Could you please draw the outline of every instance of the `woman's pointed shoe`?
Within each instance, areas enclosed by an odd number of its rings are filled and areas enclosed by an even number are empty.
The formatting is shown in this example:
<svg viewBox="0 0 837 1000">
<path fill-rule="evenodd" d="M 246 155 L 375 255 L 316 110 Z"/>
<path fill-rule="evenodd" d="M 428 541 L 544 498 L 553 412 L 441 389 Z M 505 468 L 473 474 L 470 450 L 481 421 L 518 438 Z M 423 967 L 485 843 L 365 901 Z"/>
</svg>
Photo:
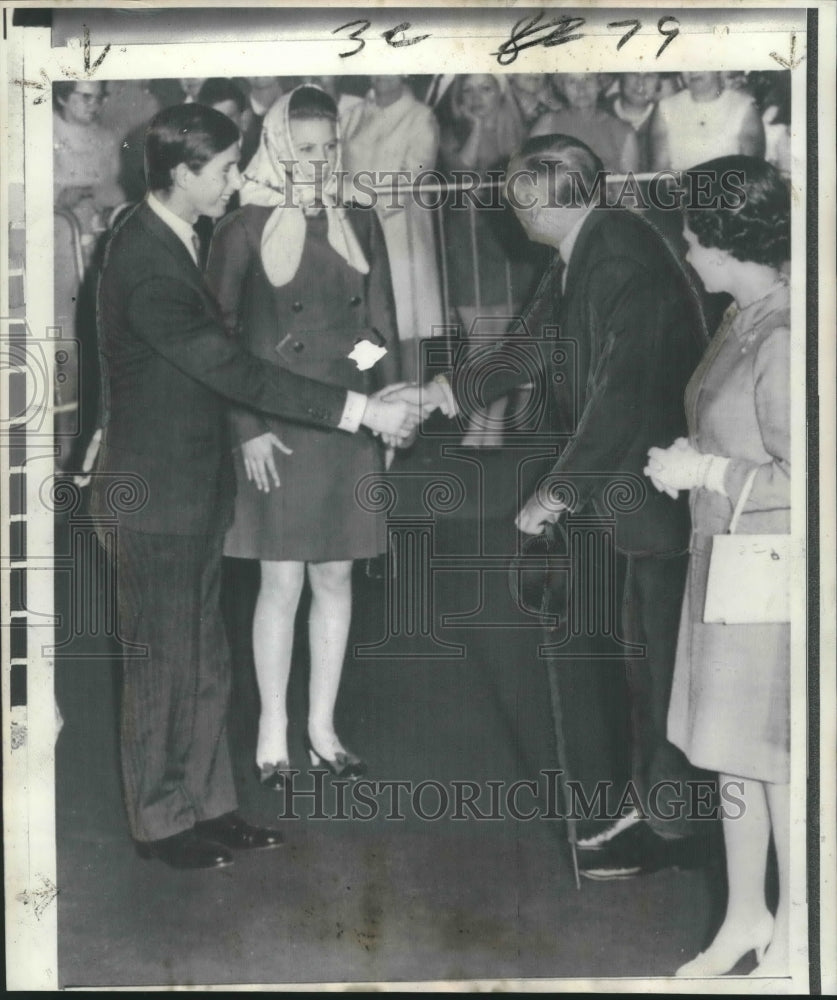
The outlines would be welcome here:
<svg viewBox="0 0 837 1000">
<path fill-rule="evenodd" d="M 257 764 L 255 769 L 261 785 L 279 791 L 286 791 L 292 784 L 293 774 L 289 760 L 282 760 L 276 763 Z"/>
<path fill-rule="evenodd" d="M 773 917 L 767 910 L 762 917 L 748 927 L 738 936 L 728 935 L 722 940 L 718 934 L 706 951 L 699 953 L 694 959 L 677 969 L 675 976 L 679 978 L 704 978 L 722 976 L 730 971 L 751 951 L 755 952 L 757 962 L 761 962 L 772 938 L 773 932 Z"/>
<path fill-rule="evenodd" d="M 313 747 L 310 737 L 306 734 L 304 738 L 304 746 L 313 767 L 323 766 L 327 768 L 334 777 L 355 780 L 365 774 L 367 769 L 364 761 L 351 752 L 343 750 L 336 753 L 333 759 L 327 758 Z"/>
</svg>

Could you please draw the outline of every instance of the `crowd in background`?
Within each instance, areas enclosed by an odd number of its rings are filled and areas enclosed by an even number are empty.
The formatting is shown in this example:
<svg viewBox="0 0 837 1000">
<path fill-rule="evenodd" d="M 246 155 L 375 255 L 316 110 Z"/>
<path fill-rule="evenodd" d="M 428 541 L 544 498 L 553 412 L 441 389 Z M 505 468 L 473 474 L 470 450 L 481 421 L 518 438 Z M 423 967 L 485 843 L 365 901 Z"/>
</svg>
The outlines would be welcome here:
<svg viewBox="0 0 837 1000">
<path fill-rule="evenodd" d="M 475 171 L 489 183 L 501 187 L 492 171 L 504 168 L 515 149 L 529 136 L 561 132 L 585 142 L 614 174 L 686 168 L 720 155 L 742 153 L 765 158 L 786 174 L 790 172 L 790 84 L 787 72 L 701 72 L 674 74 L 532 74 L 432 76 L 191 78 L 103 82 L 69 81 L 54 85 L 55 313 L 67 339 L 95 344 L 95 314 L 87 288 L 97 271 L 102 240 L 125 207 L 144 198 L 143 137 L 156 111 L 181 102 L 201 102 L 229 115 L 242 132 L 241 168 L 243 172 L 258 148 L 264 116 L 279 97 L 304 81 L 316 83 L 337 100 L 344 164 L 350 175 L 357 171 Z M 386 240 L 395 295 L 405 377 L 416 377 L 416 342 L 457 324 L 467 333 L 479 319 L 481 331 L 503 334 L 509 319 L 523 306 L 544 263 L 543 251 L 527 241 L 511 211 L 482 210 L 469 201 L 469 211 L 426 211 L 412 199 L 379 199 L 378 210 Z M 71 370 L 57 401 L 58 430 L 76 425 L 80 382 L 86 377 Z M 210 226 L 203 241 L 208 250 Z"/>
</svg>

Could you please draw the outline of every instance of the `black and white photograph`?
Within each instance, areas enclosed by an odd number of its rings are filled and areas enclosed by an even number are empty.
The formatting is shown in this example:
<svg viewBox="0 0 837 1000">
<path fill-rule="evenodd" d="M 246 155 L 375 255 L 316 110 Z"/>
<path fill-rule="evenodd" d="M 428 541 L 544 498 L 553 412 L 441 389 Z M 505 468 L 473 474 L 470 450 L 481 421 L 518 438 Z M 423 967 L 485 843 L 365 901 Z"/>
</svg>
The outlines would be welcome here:
<svg viewBox="0 0 837 1000">
<path fill-rule="evenodd" d="M 7 989 L 625 992 L 816 994 L 837 989 L 834 487 L 835 284 L 835 6 L 817 2 L 634 6 L 607 4 L 397 6 L 393 4 L 3 4 L 2 191 L 2 688 Z"/>
</svg>

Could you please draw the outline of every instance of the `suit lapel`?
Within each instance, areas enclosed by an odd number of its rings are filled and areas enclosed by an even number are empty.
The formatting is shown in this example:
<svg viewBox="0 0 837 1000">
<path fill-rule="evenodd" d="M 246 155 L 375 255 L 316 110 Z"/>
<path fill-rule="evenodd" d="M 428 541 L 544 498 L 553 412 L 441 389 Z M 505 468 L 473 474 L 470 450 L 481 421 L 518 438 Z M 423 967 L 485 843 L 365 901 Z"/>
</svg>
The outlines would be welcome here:
<svg viewBox="0 0 837 1000">
<path fill-rule="evenodd" d="M 191 255 L 177 235 L 159 218 L 144 201 L 137 210 L 137 217 L 152 238 L 163 245 L 176 264 L 178 276 L 199 291 L 208 308 L 215 317 L 219 316 L 219 308 L 216 300 L 206 284 L 201 270 L 195 263 Z"/>
<path fill-rule="evenodd" d="M 564 297 L 565 301 L 572 296 L 574 288 L 578 287 L 578 275 L 585 270 L 585 259 L 589 245 L 605 217 L 605 212 L 594 209 L 583 222 L 571 254 L 566 273 L 565 289 L 566 293 Z"/>
<path fill-rule="evenodd" d="M 143 202 L 137 211 L 138 219 L 152 235 L 156 239 L 164 245 L 169 253 L 174 257 L 181 267 L 187 268 L 193 276 L 196 283 L 202 283 L 200 270 L 195 263 L 191 255 L 183 243 L 170 227 L 162 221 L 146 202 Z"/>
</svg>

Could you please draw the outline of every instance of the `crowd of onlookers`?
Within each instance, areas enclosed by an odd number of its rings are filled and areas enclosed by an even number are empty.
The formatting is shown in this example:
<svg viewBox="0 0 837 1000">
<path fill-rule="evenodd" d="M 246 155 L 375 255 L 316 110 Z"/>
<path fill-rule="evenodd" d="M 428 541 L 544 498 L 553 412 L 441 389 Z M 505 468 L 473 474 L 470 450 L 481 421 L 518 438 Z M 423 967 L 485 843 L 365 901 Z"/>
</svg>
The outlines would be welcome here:
<svg viewBox="0 0 837 1000">
<path fill-rule="evenodd" d="M 317 83 L 337 101 L 346 171 L 440 171 L 447 176 L 465 168 L 490 179 L 528 135 L 566 133 L 588 144 L 612 173 L 680 170 L 723 154 L 742 153 L 763 157 L 789 174 L 790 81 L 787 72 L 560 74 L 471 74 L 436 76 L 189 78 L 103 82 L 71 81 L 54 84 L 54 201 L 56 212 L 56 323 L 85 340 L 91 333 L 78 328 L 85 273 L 94 272 L 102 235 L 111 228 L 120 209 L 144 197 L 143 139 L 147 125 L 158 109 L 182 102 L 201 102 L 228 115 L 242 131 L 241 166 L 244 170 L 259 144 L 263 117 L 278 97 L 303 81 Z M 527 242 L 511 212 L 481 211 L 470 202 L 468 212 L 427 212 L 413 199 L 381 199 L 377 203 L 389 253 L 400 338 L 406 341 L 431 335 L 444 324 L 459 323 L 468 332 L 476 318 L 489 330 L 493 319 L 501 333 L 505 320 L 523 305 L 541 263 L 540 250 Z M 72 410 L 72 377 L 64 387 L 63 406 Z"/>
</svg>

